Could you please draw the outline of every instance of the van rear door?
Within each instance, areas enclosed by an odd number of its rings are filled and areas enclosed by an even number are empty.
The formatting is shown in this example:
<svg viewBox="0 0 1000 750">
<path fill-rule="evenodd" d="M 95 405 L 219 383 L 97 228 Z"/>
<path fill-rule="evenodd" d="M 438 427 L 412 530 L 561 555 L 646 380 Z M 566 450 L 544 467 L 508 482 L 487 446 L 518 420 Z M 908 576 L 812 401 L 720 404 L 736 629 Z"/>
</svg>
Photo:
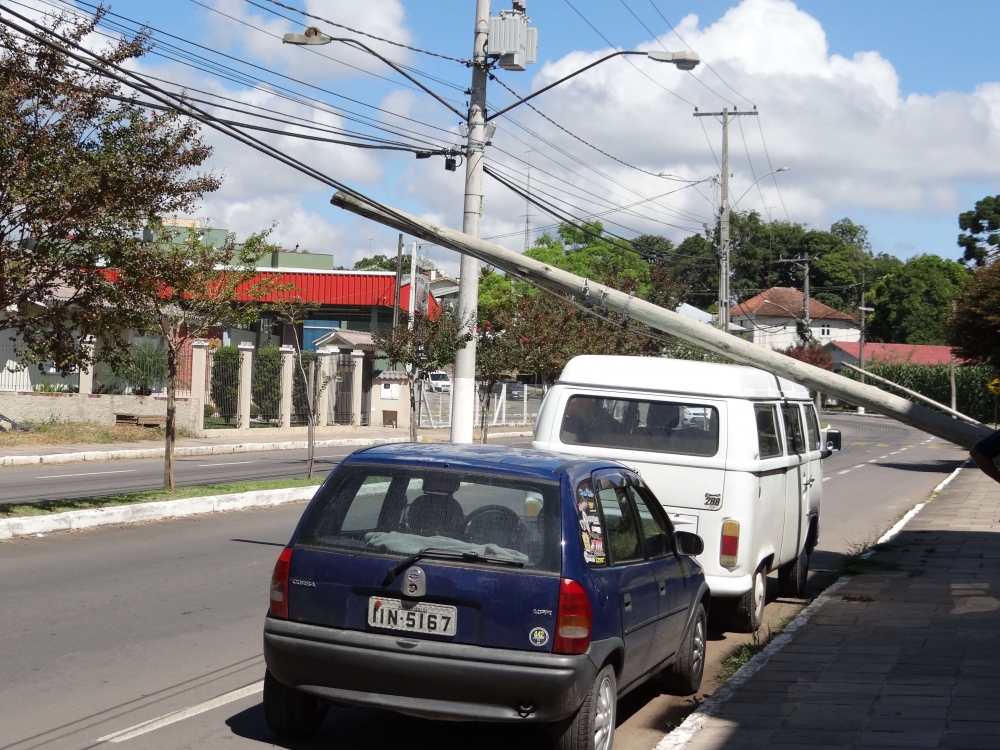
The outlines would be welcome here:
<svg viewBox="0 0 1000 750">
<path fill-rule="evenodd" d="M 341 468 L 321 489 L 308 509 L 294 541 L 288 588 L 289 619 L 336 628 L 517 650 L 551 651 L 559 596 L 562 547 L 559 483 L 475 474 L 434 468 L 350 464 Z"/>
</svg>

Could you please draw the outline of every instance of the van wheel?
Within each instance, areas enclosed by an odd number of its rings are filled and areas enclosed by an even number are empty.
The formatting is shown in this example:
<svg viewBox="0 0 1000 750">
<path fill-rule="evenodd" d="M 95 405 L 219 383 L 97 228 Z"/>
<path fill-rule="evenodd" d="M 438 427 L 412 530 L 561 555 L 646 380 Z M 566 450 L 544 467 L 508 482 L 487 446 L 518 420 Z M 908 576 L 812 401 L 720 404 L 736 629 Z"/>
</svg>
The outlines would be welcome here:
<svg viewBox="0 0 1000 750">
<path fill-rule="evenodd" d="M 662 671 L 661 688 L 664 693 L 682 696 L 690 695 L 698 691 L 701 684 L 705 660 L 707 619 L 703 605 L 699 603 L 687 630 L 678 647 L 677 655 L 673 663 Z"/>
<path fill-rule="evenodd" d="M 613 666 L 607 665 L 599 672 L 589 692 L 575 716 L 569 722 L 556 725 L 556 734 L 554 747 L 558 750 L 611 750 L 615 731 L 617 700 L 617 688 Z"/>
<path fill-rule="evenodd" d="M 753 633 L 760 629 L 763 619 L 763 614 L 766 601 L 766 578 L 763 564 L 753 575 L 750 591 L 738 599 L 732 613 L 731 626 L 732 632 Z"/>
<path fill-rule="evenodd" d="M 810 560 L 810 556 L 804 548 L 796 559 L 780 567 L 778 576 L 779 588 L 779 594 L 783 597 L 804 599 Z"/>
<path fill-rule="evenodd" d="M 280 737 L 308 737 L 316 733 L 322 724 L 328 709 L 328 704 L 324 701 L 284 685 L 275 679 L 269 670 L 265 672 L 263 700 L 266 721 L 270 729 Z"/>
</svg>

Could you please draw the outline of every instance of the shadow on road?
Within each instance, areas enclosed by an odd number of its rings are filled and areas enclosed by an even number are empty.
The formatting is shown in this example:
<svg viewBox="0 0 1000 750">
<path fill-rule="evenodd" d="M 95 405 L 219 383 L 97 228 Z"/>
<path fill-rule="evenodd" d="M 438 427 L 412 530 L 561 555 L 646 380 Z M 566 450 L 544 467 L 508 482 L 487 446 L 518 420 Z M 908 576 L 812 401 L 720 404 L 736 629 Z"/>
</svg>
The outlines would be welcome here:
<svg viewBox="0 0 1000 750">
<path fill-rule="evenodd" d="M 950 473 L 963 464 L 964 458 L 963 459 L 949 460 L 924 461 L 917 463 L 891 462 L 881 462 L 874 465 L 880 468 L 886 468 L 905 471 L 928 473 L 937 473 L 946 474 Z"/>
</svg>

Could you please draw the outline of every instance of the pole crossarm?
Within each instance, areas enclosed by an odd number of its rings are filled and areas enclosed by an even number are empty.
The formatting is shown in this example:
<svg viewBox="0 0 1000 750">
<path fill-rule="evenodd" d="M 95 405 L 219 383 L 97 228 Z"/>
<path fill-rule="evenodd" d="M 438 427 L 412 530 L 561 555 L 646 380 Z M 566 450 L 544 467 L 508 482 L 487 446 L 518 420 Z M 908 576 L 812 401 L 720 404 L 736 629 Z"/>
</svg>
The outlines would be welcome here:
<svg viewBox="0 0 1000 750">
<path fill-rule="evenodd" d="M 485 119 L 488 121 L 500 116 L 514 108 L 530 100 L 564 82 L 606 61 L 619 56 L 630 55 L 648 56 L 648 52 L 636 51 L 618 51 L 597 60 L 562 78 L 557 80 L 525 97 L 490 115 Z"/>
<path fill-rule="evenodd" d="M 719 330 L 608 287 L 605 300 L 608 309 L 618 314 L 628 313 L 630 318 L 741 363 L 757 367 L 802 385 L 887 414 L 905 423 L 967 448 L 992 433 L 988 428 L 969 424 L 869 385 L 863 385 L 822 369 L 753 344 Z M 342 191 L 333 196 L 330 203 L 355 214 L 408 233 L 443 247 L 467 254 L 516 276 L 555 291 L 581 297 L 587 283 L 584 278 L 532 259 L 492 243 L 393 209 L 391 214 L 372 204 Z"/>
<path fill-rule="evenodd" d="M 725 113 L 729 116 L 757 116 L 758 114 L 757 110 L 743 111 L 735 111 L 723 112 L 701 112 L 697 111 L 693 113 L 693 116 L 698 117 L 722 117 Z"/>
<path fill-rule="evenodd" d="M 957 410 L 944 405 L 908 388 L 883 377 L 874 374 L 857 366 L 844 362 L 842 366 L 880 382 L 884 383 L 898 389 L 943 411 L 957 418 L 974 425 L 983 427 L 988 429 L 987 426 L 977 420 L 962 413 Z"/>
</svg>

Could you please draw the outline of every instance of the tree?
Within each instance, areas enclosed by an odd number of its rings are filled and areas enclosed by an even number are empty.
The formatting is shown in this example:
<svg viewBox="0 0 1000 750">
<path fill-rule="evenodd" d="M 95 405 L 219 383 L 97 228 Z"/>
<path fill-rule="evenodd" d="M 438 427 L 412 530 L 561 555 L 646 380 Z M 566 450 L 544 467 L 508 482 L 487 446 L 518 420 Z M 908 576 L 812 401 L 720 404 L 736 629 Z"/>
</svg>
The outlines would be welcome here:
<svg viewBox="0 0 1000 750">
<path fill-rule="evenodd" d="M 239 246 L 231 234 L 220 248 L 202 241 L 204 231 L 190 230 L 183 234 L 165 229 L 154 222 L 154 230 L 160 241 L 133 248 L 134 258 L 122 266 L 107 272 L 119 289 L 119 311 L 123 318 L 135 321 L 135 326 L 141 333 L 158 335 L 165 341 L 168 369 L 164 487 L 174 490 L 173 455 L 176 436 L 175 400 L 181 354 L 194 339 L 200 338 L 212 327 L 234 327 L 248 324 L 258 319 L 259 311 L 255 304 L 277 289 L 270 275 L 260 275 L 255 268 L 264 253 L 274 250 L 265 243 L 269 231 L 252 235 Z"/>
<path fill-rule="evenodd" d="M 518 370 L 526 364 L 523 347 L 527 340 L 519 330 L 519 318 L 515 315 L 502 315 L 496 323 L 486 318 L 481 318 L 476 330 L 476 365 L 478 385 L 478 397 L 480 401 L 480 421 L 481 443 L 486 444 L 488 440 L 489 415 L 494 385 L 502 379 Z"/>
<path fill-rule="evenodd" d="M 873 339 L 894 343 L 925 344 L 944 344 L 946 340 L 946 323 L 951 314 L 952 302 L 963 289 L 970 273 L 962 264 L 933 255 L 922 255 L 911 258 L 897 270 L 872 284 L 869 300 L 876 311 L 867 319 L 868 331 Z"/>
<path fill-rule="evenodd" d="M 1000 195 L 995 196 L 987 196 L 976 202 L 973 210 L 964 212 L 959 215 L 959 226 L 964 232 L 958 236 L 957 244 L 964 249 L 963 260 L 968 265 L 983 266 L 1000 248 Z"/>
<path fill-rule="evenodd" d="M 957 356 L 967 361 L 988 364 L 1000 370 L 1000 263 L 993 263 L 977 269 L 968 281 L 966 288 L 957 298 L 956 310 L 946 326 L 948 343 L 955 347 Z"/>
<path fill-rule="evenodd" d="M 651 287 L 651 274 L 649 264 L 626 243 L 619 240 L 603 239 L 603 227 L 600 222 L 590 222 L 582 228 L 572 224 L 562 224 L 555 237 L 546 233 L 537 239 L 534 246 L 524 254 L 528 257 L 587 278 L 601 284 L 614 285 L 617 289 L 627 292 L 635 291 L 636 295 L 645 298 Z"/>
<path fill-rule="evenodd" d="M 372 257 L 363 258 L 354 263 L 353 270 L 389 271 L 394 273 L 397 269 L 397 262 L 395 256 L 391 257 L 379 254 Z M 411 258 L 409 253 L 404 253 L 402 263 L 403 273 L 409 273 Z"/>
<path fill-rule="evenodd" d="M 831 371 L 833 371 L 833 360 L 831 355 L 826 352 L 819 346 L 814 343 L 799 343 L 777 351 L 794 359 Z"/>
<path fill-rule="evenodd" d="M 152 219 L 193 210 L 204 193 L 215 191 L 221 182 L 215 175 L 194 172 L 212 151 L 199 138 L 197 124 L 172 113 L 149 113 L 115 83 L 88 72 L 59 52 L 0 26 L 0 304 L 4 327 L 14 329 L 16 347 L 23 358 L 38 363 L 51 359 L 65 374 L 76 366 L 93 367 L 88 348 L 82 345 L 84 335 L 97 337 L 103 358 L 123 362 L 127 348 L 124 332 L 141 326 L 125 296 L 126 292 L 102 267 L 140 271 L 143 227 Z M 95 28 L 108 12 L 100 7 L 91 19 L 64 14 L 47 16 L 45 27 L 83 44 L 94 44 Z M 103 57 L 114 64 L 128 64 L 149 50 L 148 35 L 142 30 L 136 37 L 117 40 L 102 50 Z"/>
<path fill-rule="evenodd" d="M 417 442 L 417 422 L 415 388 L 416 379 L 420 372 L 438 369 L 454 362 L 457 350 L 471 340 L 470 324 L 461 320 L 451 309 L 444 309 L 435 321 L 419 314 L 415 315 L 412 328 L 400 326 L 393 331 L 384 332 L 372 328 L 373 341 L 377 349 L 382 351 L 390 362 L 407 365 L 410 396 L 410 441 Z"/>
</svg>

